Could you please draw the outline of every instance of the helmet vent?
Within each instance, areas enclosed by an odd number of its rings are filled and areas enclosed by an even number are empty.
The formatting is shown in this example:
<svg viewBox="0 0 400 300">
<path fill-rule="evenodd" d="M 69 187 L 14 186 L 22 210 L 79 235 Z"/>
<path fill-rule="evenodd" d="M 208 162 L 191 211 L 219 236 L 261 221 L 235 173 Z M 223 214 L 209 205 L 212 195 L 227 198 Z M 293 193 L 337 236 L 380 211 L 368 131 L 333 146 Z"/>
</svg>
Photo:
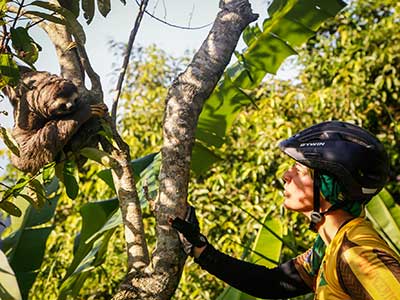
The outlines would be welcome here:
<svg viewBox="0 0 400 300">
<path fill-rule="evenodd" d="M 377 189 L 375 188 L 368 188 L 362 187 L 361 190 L 362 188 L 362 193 L 365 194 L 373 194 L 377 192 Z"/>
<path fill-rule="evenodd" d="M 342 139 L 356 144 L 360 145 L 364 147 L 371 148 L 371 144 L 361 139 L 359 138 L 361 137 L 356 137 L 346 134 L 347 135 L 342 135 Z"/>
</svg>

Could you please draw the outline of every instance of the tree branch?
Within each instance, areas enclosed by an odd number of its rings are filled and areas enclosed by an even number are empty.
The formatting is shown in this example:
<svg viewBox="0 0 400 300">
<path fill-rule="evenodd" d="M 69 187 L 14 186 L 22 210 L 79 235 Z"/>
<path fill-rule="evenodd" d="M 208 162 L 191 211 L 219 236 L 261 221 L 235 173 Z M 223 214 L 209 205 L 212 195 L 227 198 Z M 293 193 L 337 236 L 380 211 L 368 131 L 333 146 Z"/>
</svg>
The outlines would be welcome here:
<svg viewBox="0 0 400 300">
<path fill-rule="evenodd" d="M 145 238 L 143 221 L 140 203 L 136 188 L 133 170 L 130 164 L 131 160 L 128 145 L 122 140 L 110 118 L 106 118 L 112 130 L 114 140 L 117 144 L 117 148 L 112 146 L 109 142 L 103 139 L 101 143 L 104 149 L 117 161 L 118 167 L 113 167 L 112 171 L 116 192 L 118 197 L 121 210 L 125 233 L 125 238 L 127 247 L 128 261 L 128 265 L 131 272 L 139 272 L 145 268 L 150 262 L 147 244 Z"/>
<path fill-rule="evenodd" d="M 180 74 L 171 87 L 167 96 L 163 132 L 164 142 L 162 150 L 162 165 L 159 177 L 160 183 L 159 196 L 155 203 L 155 213 L 157 221 L 157 243 L 151 259 L 152 264 L 148 267 L 145 273 L 138 274 L 133 272 L 128 275 L 114 299 L 155 299 L 159 300 L 170 299 L 178 284 L 186 257 L 182 249 L 176 233 L 168 224 L 168 217 L 173 216 L 185 216 L 187 204 L 187 192 L 190 168 L 191 153 L 195 138 L 195 132 L 197 121 L 205 100 L 209 97 L 228 63 L 244 28 L 251 22 L 257 19 L 257 15 L 253 14 L 248 0 L 233 0 L 224 3 L 223 9 L 219 12 L 208 36 L 184 73 Z"/>
<path fill-rule="evenodd" d="M 72 81 L 78 88 L 83 97 L 88 97 L 90 103 L 96 103 L 103 102 L 103 93 L 99 75 L 94 71 L 91 65 L 84 45 L 74 42 L 71 35 L 67 30 L 66 26 L 45 21 L 41 18 L 27 13 L 22 9 L 17 9 L 14 5 L 9 5 L 7 9 L 11 12 L 23 15 L 31 20 L 41 27 L 47 34 L 54 45 L 59 62 L 61 76 Z M 87 73 L 91 82 L 91 90 L 89 91 L 85 86 L 85 72 Z"/>
<path fill-rule="evenodd" d="M 111 115 L 112 120 L 115 125 L 116 121 L 116 116 L 119 98 L 121 93 L 122 86 L 128 65 L 133 45 L 142 19 L 146 8 L 148 4 L 148 0 L 142 0 L 140 5 L 138 14 L 136 18 L 135 23 L 130 35 L 123 63 L 117 84 L 116 90 L 116 94 L 113 100 Z"/>
<path fill-rule="evenodd" d="M 28 17 L 31 20 L 37 23 L 46 33 L 54 45 L 59 62 L 61 70 L 61 76 L 72 81 L 78 88 L 82 89 L 84 86 L 84 75 L 81 70 L 81 67 L 78 55 L 74 49 L 69 49 L 71 44 L 73 41 L 71 36 L 66 29 L 67 28 L 63 25 L 47 22 L 42 21 L 42 18 L 27 13 L 22 9 L 20 11 L 21 15 Z M 7 7 L 8 11 L 15 13 L 18 13 L 18 9 L 14 6 L 9 4 Z"/>
<path fill-rule="evenodd" d="M 77 43 L 77 47 L 80 59 L 81 59 L 81 63 L 89 78 L 91 82 L 91 89 L 90 91 L 92 95 L 96 98 L 92 103 L 98 103 L 102 101 L 103 101 L 103 92 L 100 77 L 94 70 L 91 65 L 90 62 L 89 58 L 87 54 L 86 49 L 83 45 Z"/>
</svg>

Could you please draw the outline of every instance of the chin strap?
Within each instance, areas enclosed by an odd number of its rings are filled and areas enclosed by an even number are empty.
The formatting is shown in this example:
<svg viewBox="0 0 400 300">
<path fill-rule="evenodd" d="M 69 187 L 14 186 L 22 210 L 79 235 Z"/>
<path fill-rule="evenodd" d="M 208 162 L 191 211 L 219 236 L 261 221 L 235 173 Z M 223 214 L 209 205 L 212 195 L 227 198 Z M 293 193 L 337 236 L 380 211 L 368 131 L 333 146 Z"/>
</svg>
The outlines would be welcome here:
<svg viewBox="0 0 400 300">
<path fill-rule="evenodd" d="M 320 213 L 320 193 L 319 180 L 320 182 L 319 175 L 319 171 L 316 169 L 314 169 L 313 191 L 313 211 L 311 214 L 311 220 L 309 228 L 311 230 L 314 232 L 318 232 L 317 231 L 316 225 L 322 221 L 324 217 L 324 213 Z"/>
</svg>

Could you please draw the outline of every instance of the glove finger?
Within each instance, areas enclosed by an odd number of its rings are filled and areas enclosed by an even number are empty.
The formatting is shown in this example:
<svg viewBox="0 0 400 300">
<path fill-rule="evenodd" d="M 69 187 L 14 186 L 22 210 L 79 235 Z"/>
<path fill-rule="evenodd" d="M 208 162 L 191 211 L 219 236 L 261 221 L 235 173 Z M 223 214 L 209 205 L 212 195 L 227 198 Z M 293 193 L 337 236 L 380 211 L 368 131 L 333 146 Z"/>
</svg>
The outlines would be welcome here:
<svg viewBox="0 0 400 300">
<path fill-rule="evenodd" d="M 194 224 L 197 227 L 195 228 L 199 228 L 199 224 L 198 220 L 196 216 L 195 209 L 193 206 L 189 206 L 188 209 L 187 215 L 185 220 L 190 223 Z"/>
</svg>

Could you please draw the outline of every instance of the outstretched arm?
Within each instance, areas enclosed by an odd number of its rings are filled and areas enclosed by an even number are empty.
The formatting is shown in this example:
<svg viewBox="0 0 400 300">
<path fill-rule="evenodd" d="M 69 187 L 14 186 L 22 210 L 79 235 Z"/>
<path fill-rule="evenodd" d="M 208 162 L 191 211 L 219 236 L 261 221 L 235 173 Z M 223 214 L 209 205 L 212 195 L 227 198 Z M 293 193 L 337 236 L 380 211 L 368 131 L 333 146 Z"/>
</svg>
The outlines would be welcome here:
<svg viewBox="0 0 400 300">
<path fill-rule="evenodd" d="M 184 247 L 186 253 L 195 257 L 195 261 L 204 269 L 230 285 L 250 295 L 261 298 L 287 298 L 302 295 L 312 291 L 311 287 L 303 279 L 295 266 L 296 262 L 300 262 L 307 253 L 271 269 L 256 264 L 250 263 L 231 257 L 216 250 L 212 245 L 208 244 L 207 240 L 200 232 L 199 224 L 196 217 L 194 208 L 189 206 L 185 220 L 178 218 L 171 218 L 170 222 L 172 227 L 178 231 L 180 239 Z"/>
<path fill-rule="evenodd" d="M 194 260 L 204 269 L 235 288 L 255 297 L 272 299 L 281 298 L 288 298 L 306 294 L 313 290 L 307 286 L 296 269 L 293 260 L 289 261 L 271 269 L 255 264 L 236 259 L 218 251 L 212 245 L 207 245 L 200 257 Z"/>
</svg>

